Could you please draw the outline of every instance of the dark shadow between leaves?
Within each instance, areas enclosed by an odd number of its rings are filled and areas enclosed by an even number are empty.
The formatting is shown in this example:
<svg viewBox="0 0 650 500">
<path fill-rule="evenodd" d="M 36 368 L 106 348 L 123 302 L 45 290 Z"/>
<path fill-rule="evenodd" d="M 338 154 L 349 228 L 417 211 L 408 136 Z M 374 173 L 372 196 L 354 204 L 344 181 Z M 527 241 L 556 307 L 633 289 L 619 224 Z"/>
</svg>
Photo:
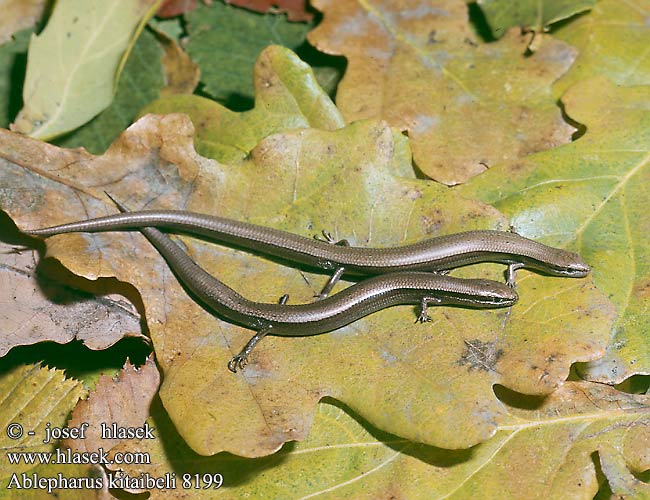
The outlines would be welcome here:
<svg viewBox="0 0 650 500">
<path fill-rule="evenodd" d="M 319 402 L 334 406 L 342 410 L 357 422 L 379 442 L 384 443 L 387 447 L 392 448 L 395 452 L 409 456 L 435 467 L 451 467 L 471 460 L 476 446 L 468 449 L 450 450 L 415 442 L 409 442 L 404 438 L 383 431 L 374 427 L 346 405 L 339 401 L 329 397 L 325 397 Z"/>
<path fill-rule="evenodd" d="M 11 349 L 6 356 L 0 358 L 0 375 L 20 365 L 37 363 L 65 371 L 66 376 L 84 380 L 84 375 L 88 373 L 98 373 L 104 371 L 112 374 L 121 369 L 128 358 L 134 366 L 139 366 L 145 363 L 147 357 L 151 352 L 151 348 L 136 338 L 123 338 L 111 347 L 104 350 L 95 351 L 88 348 L 80 341 L 75 340 L 66 344 L 60 344 L 48 341 L 26 346 L 17 346 Z"/>
<path fill-rule="evenodd" d="M 23 101 L 22 97 L 23 85 L 26 73 L 27 57 L 27 52 L 15 54 L 15 56 L 10 71 L 10 80 L 11 84 L 9 90 L 7 116 L 9 119 L 9 123 L 5 124 L 1 124 L 3 127 L 14 121 L 18 113 L 23 106 Z"/>
<path fill-rule="evenodd" d="M 591 455 L 591 459 L 594 464 L 596 472 L 596 478 L 599 485 L 599 489 L 597 493 L 594 497 L 594 500 L 601 500 L 612 499 L 613 497 L 611 489 L 607 479 L 602 470 L 599 458 L 599 455 L 597 451 L 594 451 Z"/>
<path fill-rule="evenodd" d="M 469 20 L 477 34 L 478 34 L 483 42 L 487 43 L 494 42 L 503 35 L 507 28 L 495 28 L 494 33 L 488 22 L 486 17 L 483 11 L 477 3 L 478 2 L 472 2 L 467 5 L 468 10 Z"/>
<path fill-rule="evenodd" d="M 540 408 L 547 396 L 540 396 L 524 394 L 514 391 L 496 383 L 493 387 L 493 391 L 496 397 L 503 403 L 513 408 L 533 411 Z"/>
<path fill-rule="evenodd" d="M 93 302 L 100 310 L 107 311 L 120 306 L 120 314 L 130 316 L 131 320 L 140 324 L 139 330 L 148 336 L 148 329 L 144 313 L 144 307 L 139 292 L 131 284 L 121 282 L 115 278 L 101 278 L 97 280 L 89 280 L 75 275 L 54 258 L 43 258 L 46 243 L 20 233 L 13 222 L 5 213 L 0 211 L 0 241 L 17 247 L 13 251 L 19 253 L 36 251 L 40 256 L 34 269 L 14 269 L 14 271 L 30 276 L 45 298 L 54 305 L 62 306 L 75 304 L 80 305 L 87 303 L 89 310 L 94 310 Z M 51 365 L 68 369 L 77 365 L 76 360 L 95 359 L 89 353 L 100 352 L 87 348 L 77 341 L 69 343 L 69 349 L 74 349 L 73 345 L 78 345 L 83 350 L 69 354 L 62 345 L 45 340 L 28 346 L 14 346 L 10 352 L 19 349 L 33 349 L 34 353 L 43 351 L 44 357 L 23 360 L 26 362 L 51 361 L 46 357 L 63 348 L 63 356 Z M 120 368 L 128 356 L 133 355 L 135 360 L 150 352 L 152 348 L 141 338 L 130 338 L 126 337 L 101 352 L 113 352 L 112 356 L 128 345 L 124 355 L 117 355 L 116 360 Z M 63 328 L 74 328 L 76 324 L 84 326 L 85 318 L 63 318 L 54 314 L 50 319 Z M 114 299 L 102 295 L 119 294 L 134 304 L 139 313 L 139 317 L 130 310 L 116 303 Z M 58 363 L 66 359 L 75 360 L 75 364 Z M 46 349 L 46 345 L 53 346 Z"/>
<path fill-rule="evenodd" d="M 575 128 L 577 130 L 571 135 L 572 143 L 578 140 L 586 134 L 587 130 L 586 125 L 576 121 L 570 117 L 567 113 L 563 102 L 562 102 L 560 98 L 557 102 L 558 107 L 560 108 L 562 117 L 564 121 Z"/>
<path fill-rule="evenodd" d="M 181 437 L 166 412 L 158 396 L 155 396 L 151 409 L 155 427 L 171 469 L 179 478 L 184 474 L 207 474 L 221 473 L 224 478 L 224 489 L 242 485 L 270 469 L 279 466 L 288 459 L 297 446 L 296 442 L 285 443 L 281 450 L 270 456 L 252 459 L 241 457 L 225 452 L 212 456 L 202 456 L 194 452 Z M 451 467 L 470 460 L 473 454 L 473 449 L 457 450 L 448 450 L 410 442 L 404 439 L 377 429 L 371 426 L 345 405 L 327 396 L 320 403 L 335 406 L 344 411 L 362 425 L 378 442 L 383 443 L 397 452 L 407 455 L 437 467 Z"/>
<path fill-rule="evenodd" d="M 650 395 L 650 375 L 633 375 L 622 382 L 614 386 L 618 390 L 630 394 L 645 394 Z"/>
<path fill-rule="evenodd" d="M 218 98 L 205 90 L 205 84 L 200 82 L 194 92 L 194 94 L 219 103 L 233 112 L 241 112 L 248 111 L 254 108 L 255 102 L 253 96 L 239 93 L 230 93 L 224 98 Z"/>
</svg>

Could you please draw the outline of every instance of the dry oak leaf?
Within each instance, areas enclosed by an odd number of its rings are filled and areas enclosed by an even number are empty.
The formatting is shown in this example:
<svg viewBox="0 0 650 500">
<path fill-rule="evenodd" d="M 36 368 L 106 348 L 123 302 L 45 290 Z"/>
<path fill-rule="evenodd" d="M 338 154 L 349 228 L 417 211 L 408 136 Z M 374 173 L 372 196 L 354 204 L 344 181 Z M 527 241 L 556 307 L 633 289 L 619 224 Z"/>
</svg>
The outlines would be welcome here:
<svg viewBox="0 0 650 500">
<path fill-rule="evenodd" d="M 180 46 L 177 41 L 161 31 L 155 30 L 156 37 L 164 50 L 164 54 L 161 60 L 163 66 L 165 79 L 165 85 L 160 92 L 161 96 L 180 94 L 192 94 L 198 85 L 200 78 L 200 68 L 188 55 Z"/>
<path fill-rule="evenodd" d="M 157 393 L 160 382 L 160 376 L 152 355 L 150 355 L 143 366 L 138 368 L 131 364 L 128 359 L 123 368 L 116 378 L 103 375 L 99 380 L 94 390 L 89 394 L 88 398 L 78 403 L 68 423 L 68 427 L 78 427 L 84 423 L 88 424 L 84 439 L 67 439 L 62 441 L 61 445 L 74 451 L 96 451 L 101 447 L 104 451 L 108 451 L 123 440 L 118 437 L 102 438 L 102 424 L 111 430 L 114 423 L 117 427 L 142 427 L 149 414 L 149 407 L 153 398 Z"/>
<path fill-rule="evenodd" d="M 635 374 L 650 374 L 650 342 L 648 335 L 650 319 L 650 199 L 648 190 L 650 179 L 650 86 L 624 88 L 616 86 L 601 76 L 575 84 L 562 98 L 567 115 L 586 126 L 586 133 L 572 144 L 497 167 L 462 187 L 461 193 L 490 203 L 511 217 L 513 226 L 519 231 L 536 238 L 545 237 L 552 244 L 571 248 L 581 254 L 591 266 L 594 283 L 617 305 L 618 317 L 610 333 L 610 341 L 606 356 L 582 367 L 582 376 L 595 381 L 616 384 Z"/>
<path fill-rule="evenodd" d="M 495 436 L 469 450 L 445 450 L 412 442 L 362 424 L 338 407 L 323 402 L 319 405 L 310 436 L 303 442 L 285 447 L 274 456 L 253 461 L 230 456 L 200 457 L 186 447 L 164 415 L 153 414 L 152 424 L 156 425 L 162 439 L 129 441 L 115 448 L 122 452 L 147 452 L 151 457 L 151 464 L 124 466 L 125 472 L 134 477 L 144 472 L 158 478 L 170 473 L 198 475 L 219 473 L 224 477 L 221 489 L 193 490 L 192 498 L 228 499 L 247 498 L 283 499 L 316 497 L 326 499 L 428 498 L 443 499 L 559 499 L 564 500 L 593 498 L 605 478 L 613 494 L 634 498 L 648 498 L 650 486 L 635 476 L 650 469 L 650 396 L 627 394 L 605 385 L 583 382 L 569 382 L 535 405 L 507 406 L 508 412 L 499 419 Z M 151 490 L 151 499 L 184 498 L 187 492 L 178 489 L 173 491 Z M 598 462 L 606 478 L 597 473 Z"/>
<path fill-rule="evenodd" d="M 164 376 L 159 397 L 182 436 L 196 452 L 208 455 L 224 450 L 250 457 L 270 454 L 287 441 L 306 438 L 319 400 L 326 395 L 339 399 L 376 426 L 412 440 L 449 448 L 469 447 L 491 436 L 504 409 L 491 389 L 496 382 L 525 393 L 549 393 L 563 383 L 573 362 L 593 360 L 602 355 L 614 313 L 607 299 L 594 288 L 590 280 L 565 280 L 520 272 L 520 304 L 511 310 L 471 310 L 433 306 L 431 324 L 415 325 L 413 307 L 392 307 L 326 335 L 292 338 L 269 336 L 254 352 L 246 369 L 235 375 L 226 370 L 226 362 L 250 339 L 251 331 L 217 319 L 187 296 L 158 254 L 138 232 L 62 235 L 48 239 L 48 252 L 75 273 L 91 279 L 109 275 L 134 284 L 141 293 L 156 355 Z M 180 208 L 243 220 L 309 236 L 324 228 L 360 247 L 397 245 L 460 230 L 508 227 L 508 221 L 489 206 L 459 197 L 443 185 L 404 176 L 411 164 L 406 138 L 382 122 L 362 121 L 333 132 L 313 129 L 293 130 L 265 138 L 244 160 L 230 166 L 201 157 L 193 149 L 193 128 L 185 115 L 146 116 L 127 129 L 103 156 L 64 150 L 5 132 L 1 133 L 0 204 L 21 227 L 38 227 L 116 212 L 102 191 L 106 189 L 133 208 Z M 220 245 L 184 238 L 190 253 L 200 264 L 246 297 L 272 303 L 286 291 L 294 302 L 309 302 L 327 279 Z M 462 270 L 458 275 L 502 278 L 503 265 L 488 264 Z"/>
<path fill-rule="evenodd" d="M 140 318 L 132 307 L 118 296 L 108 296 L 100 298 L 89 296 L 83 296 L 68 289 L 49 277 L 38 275 L 38 283 L 35 279 L 36 256 L 31 252 L 16 253 L 14 248 L 0 242 L 0 356 L 5 356 L 9 350 L 16 346 L 33 344 L 45 341 L 50 341 L 62 344 L 76 339 L 92 350 L 100 350 L 108 348 L 125 336 L 133 336 L 147 339 L 141 334 Z M 102 293 L 96 289 L 94 293 Z M 85 321 L 78 321 L 82 317 Z"/>
<path fill-rule="evenodd" d="M 347 56 L 348 66 L 337 92 L 337 104 L 348 123 L 363 118 L 382 118 L 392 126 L 408 132 L 416 166 L 429 177 L 449 185 L 462 183 L 497 163 L 569 142 L 574 129 L 565 122 L 551 92 L 551 84 L 569 68 L 575 57 L 575 51 L 564 43 L 548 38 L 533 56 L 524 56 L 528 39 L 512 30 L 500 41 L 488 44 L 478 44 L 469 25 L 466 2 L 459 0 L 406 0 L 398 2 L 379 0 L 373 2 L 317 0 L 312 4 L 324 14 L 323 22 L 308 34 L 309 41 L 323 52 Z"/>
<path fill-rule="evenodd" d="M 84 439 L 67 439 L 60 442 L 61 448 L 69 448 L 74 454 L 107 452 L 124 441 L 117 436 L 103 437 L 103 428 L 108 428 L 112 434 L 116 428 L 140 428 L 145 430 L 145 422 L 148 417 L 151 403 L 158 390 L 160 378 L 153 356 L 149 356 L 143 366 L 136 368 L 128 360 L 116 378 L 112 378 L 105 375 L 100 378 L 94 391 L 89 394 L 88 398 L 78 403 L 67 426 L 71 428 L 85 428 Z M 102 484 L 107 489 L 119 472 L 111 473 L 110 478 L 100 465 L 90 465 L 78 472 L 81 476 L 101 478 Z M 149 457 L 143 455 L 137 456 L 130 455 L 128 459 L 147 460 Z M 157 439 L 155 428 L 146 430 Z"/>
</svg>

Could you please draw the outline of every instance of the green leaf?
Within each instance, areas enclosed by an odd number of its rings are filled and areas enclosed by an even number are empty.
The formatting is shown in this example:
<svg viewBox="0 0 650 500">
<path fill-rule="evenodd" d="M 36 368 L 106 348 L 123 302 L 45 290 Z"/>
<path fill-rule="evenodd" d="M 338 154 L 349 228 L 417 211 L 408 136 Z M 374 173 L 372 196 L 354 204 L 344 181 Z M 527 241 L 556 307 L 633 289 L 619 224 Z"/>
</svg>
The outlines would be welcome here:
<svg viewBox="0 0 650 500">
<path fill-rule="evenodd" d="M 181 21 L 182 17 L 178 17 L 170 19 L 161 19 L 154 17 L 149 20 L 149 26 L 153 27 L 156 30 L 165 33 L 169 37 L 173 39 L 178 40 L 182 37 L 184 33 L 184 29 Z"/>
<path fill-rule="evenodd" d="M 189 114 L 196 128 L 196 148 L 200 154 L 226 163 L 243 160 L 262 139 L 274 133 L 289 129 L 313 127 L 331 130 L 342 127 L 344 123 L 338 110 L 319 86 L 310 67 L 289 50 L 279 46 L 270 46 L 261 53 L 255 66 L 254 75 L 256 94 L 255 108 L 249 111 L 236 113 L 211 100 L 193 95 L 176 95 L 159 99 L 145 108 L 142 113 L 164 113 L 181 112 Z"/>
<path fill-rule="evenodd" d="M 175 472 L 180 479 L 184 473 L 204 480 L 202 474 L 222 473 L 224 485 L 219 489 L 193 490 L 193 498 L 254 498 L 277 499 L 316 497 L 320 499 L 447 498 L 451 500 L 478 499 L 592 499 L 600 487 L 595 462 L 599 461 L 613 493 L 626 498 L 647 498 L 650 487 L 634 475 L 650 467 L 647 450 L 650 445 L 650 397 L 623 393 L 597 383 L 569 382 L 542 401 L 527 402 L 521 407 L 507 405 L 508 413 L 500 419 L 495 437 L 468 450 L 443 450 L 411 442 L 361 423 L 336 406 L 324 403 L 319 404 L 311 434 L 304 442 L 289 444 L 273 456 L 253 460 L 221 455 L 210 457 L 200 456 L 188 449 L 157 405 L 150 424 L 158 429 L 161 440 L 123 442 L 118 448 L 123 452 L 148 452 L 152 464 L 125 466 L 126 473 L 136 477 L 142 472 L 158 477 Z M 176 498 L 173 493 L 166 496 L 153 489 L 151 499 Z"/>
<path fill-rule="evenodd" d="M 597 0 L 477 0 L 477 4 L 481 7 L 485 15 L 495 37 L 501 37 L 510 27 L 518 26 L 539 32 L 548 29 L 549 25 L 590 9 L 594 6 Z"/>
<path fill-rule="evenodd" d="M 71 410 L 85 391 L 79 382 L 64 377 L 63 372 L 54 369 L 42 368 L 36 365 L 24 365 L 12 369 L 0 375 L 0 394 L 2 394 L 2 404 L 0 408 L 0 427 L 3 431 L 0 435 L 0 446 L 4 452 L 0 463 L 0 477 L 4 480 L 13 474 L 19 474 L 32 468 L 34 464 L 25 464 L 23 460 L 18 464 L 9 464 L 6 452 L 28 452 L 51 451 L 56 443 L 56 440 L 44 443 L 47 437 L 45 428 L 63 427 Z M 9 425 L 14 433 L 23 433 L 14 439 L 9 437 Z M 3 489 L 7 485 L 3 480 Z M 33 435 L 28 434 L 33 431 Z"/>
<path fill-rule="evenodd" d="M 240 108 L 253 98 L 253 81 L 250 69 L 263 49 L 270 44 L 280 45 L 295 50 L 305 42 L 307 32 L 313 27 L 313 23 L 292 23 L 287 21 L 285 15 L 265 14 L 258 14 L 218 2 L 214 2 L 209 5 L 201 5 L 186 15 L 189 40 L 185 48 L 193 60 L 199 64 L 205 91 L 215 98 Z"/>
<path fill-rule="evenodd" d="M 147 17 L 152 14 L 160 0 L 118 0 L 107 2 L 100 0 L 58 0 L 46 27 L 38 36 L 32 36 L 29 50 L 26 79 L 23 90 L 24 106 L 14 123 L 14 130 L 42 139 L 52 138 L 74 129 L 88 121 L 109 105 L 112 100 L 121 68 Z"/>
<path fill-rule="evenodd" d="M 650 374 L 650 342 L 647 334 L 650 323 L 650 233 L 648 213 L 650 209 L 650 111 L 650 86 L 626 88 L 618 87 L 600 76 L 575 85 L 562 98 L 567 115 L 586 126 L 587 133 L 572 144 L 498 166 L 460 189 L 461 194 L 478 198 L 507 214 L 516 230 L 525 236 L 544 239 L 549 244 L 570 248 L 580 253 L 592 267 L 595 284 L 617 305 L 618 319 L 611 332 L 611 340 L 606 356 L 583 367 L 583 376 L 602 382 L 619 383 L 633 374 Z"/>
<path fill-rule="evenodd" d="M 650 0 L 637 0 L 630 2 L 615 0 L 600 0 L 589 14 L 580 17 L 574 21 L 559 28 L 553 32 L 553 36 L 561 39 L 579 49 L 579 56 L 573 66 L 554 86 L 555 95 L 559 97 L 572 85 L 587 78 L 601 75 L 618 84 L 626 86 L 650 85 L 650 58 L 647 51 L 650 46 L 650 24 L 648 20 L 650 13 Z"/>
<path fill-rule="evenodd" d="M 158 97 L 160 89 L 164 86 L 164 80 L 161 59 L 162 51 L 153 34 L 145 29 L 135 44 L 121 73 L 115 96 L 109 107 L 85 125 L 53 142 L 63 147 L 73 148 L 81 146 L 93 153 L 102 153 L 124 129 L 130 125 L 140 109 Z"/>
</svg>

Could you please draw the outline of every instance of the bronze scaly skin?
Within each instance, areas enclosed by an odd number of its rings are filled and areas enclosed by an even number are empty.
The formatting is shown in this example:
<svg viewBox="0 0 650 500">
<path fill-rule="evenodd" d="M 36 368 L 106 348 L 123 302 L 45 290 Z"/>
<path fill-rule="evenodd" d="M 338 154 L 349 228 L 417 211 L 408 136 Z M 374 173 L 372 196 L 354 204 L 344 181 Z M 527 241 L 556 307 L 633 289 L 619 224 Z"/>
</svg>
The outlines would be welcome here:
<svg viewBox="0 0 650 500">
<path fill-rule="evenodd" d="M 362 276 L 401 271 L 416 271 L 443 272 L 454 268 L 481 262 L 496 262 L 508 264 L 506 283 L 514 287 L 516 270 L 524 267 L 549 275 L 564 277 L 586 277 L 591 269 L 578 254 L 545 245 L 512 232 L 488 230 L 470 231 L 446 235 L 403 246 L 379 248 L 351 247 L 344 239 L 334 245 L 332 240 L 322 241 L 274 229 L 219 217 L 185 211 L 154 210 L 124 213 L 24 232 L 36 236 L 47 236 L 70 232 L 92 232 L 136 229 L 147 226 L 172 229 L 198 235 L 317 268 L 336 271 L 321 293 L 324 298 L 343 274 Z"/>
<path fill-rule="evenodd" d="M 340 328 L 374 312 L 399 304 L 413 304 L 422 306 L 418 321 L 423 322 L 429 321 L 427 307 L 431 305 L 454 305 L 478 308 L 510 307 L 519 299 L 513 288 L 495 281 L 480 279 L 464 279 L 428 272 L 395 272 L 370 278 L 349 287 L 331 297 L 309 304 L 290 305 L 285 303 L 274 304 L 254 302 L 243 297 L 200 267 L 175 243 L 165 234 L 152 227 L 139 227 L 141 231 L 164 257 L 179 280 L 201 301 L 219 315 L 233 322 L 258 331 L 228 366 L 233 372 L 245 366 L 248 356 L 257 343 L 266 335 L 301 336 L 321 334 Z M 47 230 L 25 231 L 29 234 L 47 236 L 59 233 L 53 229 Z M 121 210 L 126 209 L 118 203 Z M 333 247 L 324 243 L 329 248 Z"/>
</svg>

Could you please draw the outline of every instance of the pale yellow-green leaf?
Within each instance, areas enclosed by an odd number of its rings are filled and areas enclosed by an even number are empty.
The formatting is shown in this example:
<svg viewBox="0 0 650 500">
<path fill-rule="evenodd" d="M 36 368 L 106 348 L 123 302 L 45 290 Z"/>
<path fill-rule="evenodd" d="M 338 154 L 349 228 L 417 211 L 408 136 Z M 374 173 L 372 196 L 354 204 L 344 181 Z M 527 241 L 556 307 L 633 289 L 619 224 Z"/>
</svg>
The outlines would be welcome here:
<svg viewBox="0 0 650 500">
<path fill-rule="evenodd" d="M 304 442 L 285 445 L 281 451 L 265 459 L 250 460 L 224 455 L 203 458 L 187 448 L 159 408 L 155 408 L 150 423 L 160 431 L 160 440 L 125 442 L 115 450 L 150 453 L 152 463 L 123 467 L 128 474 L 136 477 L 143 472 L 158 478 L 174 472 L 181 482 L 182 475 L 222 474 L 223 486 L 219 489 L 192 490 L 192 498 L 213 499 L 265 498 L 269 500 L 312 498 L 337 500 L 343 498 L 376 500 L 385 498 L 436 499 L 567 500 L 593 498 L 600 486 L 596 466 L 598 460 L 614 494 L 628 494 L 627 498 L 646 498 L 650 486 L 634 476 L 650 467 L 650 397 L 623 393 L 604 385 L 581 382 L 569 382 L 545 399 L 506 405 L 508 412 L 499 420 L 495 437 L 468 450 L 444 450 L 411 442 L 375 429 L 354 419 L 338 407 L 323 403 L 319 405 L 310 436 Z M 179 487 L 175 490 L 151 490 L 152 499 L 177 499 L 188 493 Z"/>
<path fill-rule="evenodd" d="M 33 35 L 30 45 L 23 94 L 24 105 L 12 126 L 14 130 L 41 139 L 50 139 L 72 130 L 88 121 L 109 105 L 113 97 L 120 71 L 129 51 L 148 17 L 152 15 L 161 0 L 58 0 L 46 27 L 39 35 Z"/>
<path fill-rule="evenodd" d="M 553 32 L 553 36 L 559 38 L 575 47 L 579 52 L 575 63 L 571 68 L 554 86 L 554 93 L 558 98 L 572 85 L 584 79 L 599 75 L 605 76 L 617 84 L 627 86 L 650 85 L 650 4 L 650 0 L 599 0 L 589 13 L 563 25 Z"/>
<path fill-rule="evenodd" d="M 62 371 L 33 365 L 24 365 L 12 369 L 0 375 L 0 430 L 0 447 L 2 451 L 0 458 L 0 476 L 5 487 L 7 478 L 14 474 L 19 474 L 32 468 L 34 464 L 26 464 L 23 459 L 19 464 L 10 464 L 6 453 L 39 452 L 52 451 L 58 440 L 43 443 L 47 439 L 46 429 L 57 427 L 64 427 L 69 413 L 85 391 L 80 383 L 72 379 L 66 379 Z M 8 437 L 9 432 L 14 436 L 21 435 L 15 439 Z"/>
</svg>

